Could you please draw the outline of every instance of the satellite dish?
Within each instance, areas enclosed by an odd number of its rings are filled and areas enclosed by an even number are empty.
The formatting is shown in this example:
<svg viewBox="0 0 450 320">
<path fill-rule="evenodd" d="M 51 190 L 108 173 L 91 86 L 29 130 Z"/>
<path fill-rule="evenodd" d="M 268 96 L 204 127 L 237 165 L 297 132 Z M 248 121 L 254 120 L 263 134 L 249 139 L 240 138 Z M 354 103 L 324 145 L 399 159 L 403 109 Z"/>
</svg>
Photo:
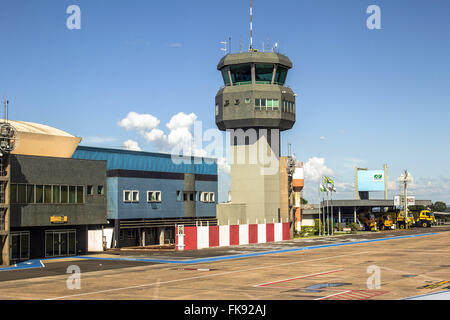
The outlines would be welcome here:
<svg viewBox="0 0 450 320">
<path fill-rule="evenodd" d="M 273 47 L 272 50 L 273 51 L 278 47 L 278 43 L 276 42 Z"/>
</svg>

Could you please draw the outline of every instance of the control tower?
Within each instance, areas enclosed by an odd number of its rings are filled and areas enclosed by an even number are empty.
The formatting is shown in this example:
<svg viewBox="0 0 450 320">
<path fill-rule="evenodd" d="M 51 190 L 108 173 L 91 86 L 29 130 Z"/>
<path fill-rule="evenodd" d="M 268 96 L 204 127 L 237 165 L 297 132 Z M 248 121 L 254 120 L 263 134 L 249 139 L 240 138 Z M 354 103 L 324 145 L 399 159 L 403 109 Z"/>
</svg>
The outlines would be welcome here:
<svg viewBox="0 0 450 320">
<path fill-rule="evenodd" d="M 290 60 L 287 56 L 274 52 L 260 52 L 251 46 L 248 52 L 226 54 L 218 63 L 217 68 L 222 74 L 224 85 L 218 92 L 215 98 L 215 117 L 217 127 L 221 130 L 230 132 L 230 148 L 231 178 L 230 203 L 219 205 L 217 213 L 220 224 L 238 220 L 242 223 L 249 223 L 278 222 L 280 205 L 280 175 L 279 168 L 280 146 L 280 132 L 292 128 L 295 122 L 295 93 L 286 84 L 288 72 L 293 66 Z"/>
</svg>

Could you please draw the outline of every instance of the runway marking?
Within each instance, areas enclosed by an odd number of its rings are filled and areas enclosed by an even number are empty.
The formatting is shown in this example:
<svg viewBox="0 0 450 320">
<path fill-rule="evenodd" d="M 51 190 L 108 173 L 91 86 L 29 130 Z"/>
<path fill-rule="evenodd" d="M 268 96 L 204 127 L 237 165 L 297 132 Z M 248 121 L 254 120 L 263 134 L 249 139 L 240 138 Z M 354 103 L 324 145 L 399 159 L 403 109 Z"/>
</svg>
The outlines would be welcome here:
<svg viewBox="0 0 450 320">
<path fill-rule="evenodd" d="M 44 299 L 47 300 L 58 300 L 63 299 L 83 296 L 104 293 L 112 292 L 116 291 L 133 289 L 147 287 L 155 285 L 160 285 L 166 284 L 184 281 L 200 279 L 213 277 L 231 274 L 235 273 L 246 272 L 256 270 L 285 266 L 288 265 L 310 262 L 325 260 L 333 259 L 341 257 L 346 257 L 356 255 L 366 254 L 369 253 L 368 251 L 351 254 L 339 255 L 335 256 L 306 260 L 299 261 L 281 264 L 277 264 L 268 266 L 258 267 L 247 269 L 238 270 L 220 273 L 211 274 L 186 278 L 164 281 L 159 281 L 156 283 L 145 284 L 132 286 L 115 288 L 96 291 L 77 294 L 63 296 L 52 298 Z"/>
<path fill-rule="evenodd" d="M 254 287 L 261 287 L 270 286 L 273 284 L 277 284 L 290 281 L 312 277 L 329 274 L 339 272 L 345 270 L 343 269 L 338 269 L 336 270 L 328 271 L 326 272 L 318 273 L 302 276 L 297 277 L 293 278 L 286 279 L 273 282 L 270 282 L 262 284 L 254 285 Z"/>
<path fill-rule="evenodd" d="M 315 299 L 316 300 L 366 300 L 372 298 L 376 296 L 383 295 L 389 293 L 389 291 L 369 290 L 354 290 L 350 289 L 350 290 L 343 291 L 323 297 Z"/>
<path fill-rule="evenodd" d="M 334 294 L 328 295 L 328 296 L 315 299 L 313 300 L 323 300 L 336 296 L 347 293 L 348 292 L 350 292 L 350 290 L 346 290 L 346 291 L 339 292 Z"/>
</svg>

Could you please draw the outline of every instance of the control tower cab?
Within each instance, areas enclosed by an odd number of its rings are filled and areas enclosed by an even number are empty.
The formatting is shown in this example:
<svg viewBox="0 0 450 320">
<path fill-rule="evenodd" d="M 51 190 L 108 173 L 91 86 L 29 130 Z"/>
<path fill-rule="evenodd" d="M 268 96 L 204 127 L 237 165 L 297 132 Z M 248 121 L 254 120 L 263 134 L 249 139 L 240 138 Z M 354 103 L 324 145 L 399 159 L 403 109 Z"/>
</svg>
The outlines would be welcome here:
<svg viewBox="0 0 450 320">
<path fill-rule="evenodd" d="M 223 74 L 224 86 L 218 92 L 215 98 L 215 111 L 216 125 L 220 130 L 254 128 L 287 130 L 292 128 L 295 122 L 295 95 L 291 88 L 285 86 L 288 71 L 292 68 L 292 63 L 287 56 L 273 52 L 260 52 L 252 51 L 225 55 L 220 61 L 217 68 Z"/>
</svg>

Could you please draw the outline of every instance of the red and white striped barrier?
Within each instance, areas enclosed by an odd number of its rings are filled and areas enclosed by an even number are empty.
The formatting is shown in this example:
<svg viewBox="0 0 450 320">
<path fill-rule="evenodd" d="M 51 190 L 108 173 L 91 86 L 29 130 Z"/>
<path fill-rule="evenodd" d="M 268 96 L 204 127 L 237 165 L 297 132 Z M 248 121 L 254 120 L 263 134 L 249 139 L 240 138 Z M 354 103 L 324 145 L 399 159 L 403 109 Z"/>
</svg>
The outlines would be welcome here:
<svg viewBox="0 0 450 320">
<path fill-rule="evenodd" d="M 177 250 L 194 250 L 213 247 L 221 247 L 237 245 L 243 245 L 257 243 L 263 243 L 290 240 L 290 231 L 289 222 L 284 223 L 254 224 L 233 225 L 215 226 L 195 226 L 184 227 L 182 231 L 178 228 L 179 232 L 176 238 L 176 246 Z"/>
</svg>

